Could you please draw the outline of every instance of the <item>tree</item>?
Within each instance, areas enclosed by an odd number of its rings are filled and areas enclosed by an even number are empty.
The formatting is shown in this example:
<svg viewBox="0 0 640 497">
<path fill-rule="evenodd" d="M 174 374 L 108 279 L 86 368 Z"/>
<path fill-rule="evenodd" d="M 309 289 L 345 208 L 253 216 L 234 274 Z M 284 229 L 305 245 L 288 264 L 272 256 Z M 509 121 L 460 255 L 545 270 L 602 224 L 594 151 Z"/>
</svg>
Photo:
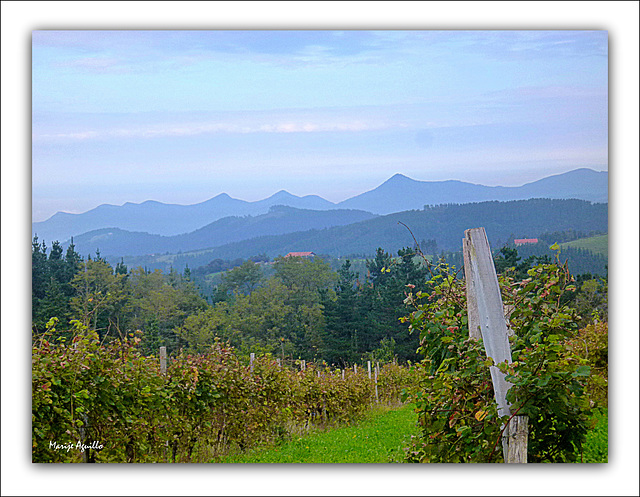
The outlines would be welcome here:
<svg viewBox="0 0 640 497">
<path fill-rule="evenodd" d="M 74 251 L 73 242 L 64 257 L 62 245 L 57 241 L 53 242 L 47 258 L 47 248 L 44 242 L 40 243 L 36 234 L 32 242 L 32 330 L 37 333 L 44 331 L 49 318 L 56 317 L 64 321 L 70 319 L 71 315 L 70 299 L 75 295 L 75 290 L 71 285 L 71 281 L 79 268 L 81 259 Z"/>
<path fill-rule="evenodd" d="M 240 266 L 231 269 L 222 275 L 223 287 L 232 292 L 238 292 L 246 294 L 250 294 L 258 285 L 262 278 L 262 271 L 259 265 L 249 259 Z"/>
<path fill-rule="evenodd" d="M 75 275 L 71 283 L 77 293 L 71 300 L 72 309 L 84 325 L 96 331 L 102 339 L 112 331 L 116 332 L 120 338 L 124 337 L 125 331 L 123 325 L 127 304 L 130 298 L 130 290 L 126 282 L 126 275 L 114 274 L 112 267 L 103 259 L 98 256 L 97 260 L 87 260 L 80 271 Z"/>
<path fill-rule="evenodd" d="M 185 279 L 174 271 L 166 279 L 161 270 L 150 272 L 140 267 L 129 272 L 128 281 L 132 292 L 130 305 L 128 327 L 133 330 L 140 330 L 144 333 L 143 348 L 147 353 L 155 353 L 159 346 L 166 346 L 171 352 L 180 346 L 179 337 L 174 331 L 182 325 L 187 317 L 207 307 L 206 301 L 199 295 L 194 283 Z"/>
<path fill-rule="evenodd" d="M 311 259 L 307 259 L 300 257 L 278 257 L 274 262 L 275 274 L 288 289 L 295 289 L 305 292 L 316 292 L 320 289 L 325 289 L 331 287 L 336 281 L 336 275 L 331 269 L 330 265 L 319 258 Z"/>
<path fill-rule="evenodd" d="M 417 257 L 413 249 L 406 247 L 398 251 L 398 258 L 393 258 L 391 254 L 387 253 L 381 248 L 377 250 L 375 259 L 367 262 L 370 284 L 365 286 L 362 293 L 363 301 L 362 310 L 367 321 L 366 332 L 362 337 L 361 344 L 361 353 L 373 350 L 379 346 L 381 340 L 393 338 L 396 342 L 395 349 L 400 360 L 414 360 L 418 358 L 416 351 L 418 344 L 416 337 L 409 334 L 406 328 L 401 325 L 399 320 L 406 314 L 404 299 L 409 285 L 417 291 L 426 289 L 426 277 L 428 273 L 428 269 Z"/>
<path fill-rule="evenodd" d="M 357 283 L 358 273 L 351 271 L 351 260 L 346 260 L 338 271 L 338 280 L 335 290 L 335 299 L 331 298 L 327 289 L 321 292 L 321 301 L 323 306 L 326 323 L 326 328 L 323 339 L 325 345 L 323 357 L 328 363 L 340 364 L 344 367 L 358 360 L 359 338 L 362 334 L 364 321 L 359 312 L 359 289 Z"/>
</svg>

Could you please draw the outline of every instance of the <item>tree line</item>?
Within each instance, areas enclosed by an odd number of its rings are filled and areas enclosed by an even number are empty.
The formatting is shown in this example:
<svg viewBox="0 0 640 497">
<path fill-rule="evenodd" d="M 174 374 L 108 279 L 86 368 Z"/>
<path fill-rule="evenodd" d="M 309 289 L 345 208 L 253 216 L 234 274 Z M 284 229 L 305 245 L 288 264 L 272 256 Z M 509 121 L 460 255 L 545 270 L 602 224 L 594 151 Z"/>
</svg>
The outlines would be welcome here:
<svg viewBox="0 0 640 497">
<path fill-rule="evenodd" d="M 130 333 L 138 333 L 144 353 L 155 354 L 160 346 L 166 346 L 170 354 L 184 351 L 198 353 L 206 351 L 216 338 L 231 343 L 241 357 L 251 353 L 272 355 L 285 360 L 323 361 L 340 367 L 370 359 L 380 361 L 418 361 L 419 336 L 412 335 L 400 319 L 407 314 L 405 299 L 408 292 L 429 291 L 434 269 L 426 258 L 417 256 L 416 249 L 408 247 L 398 250 L 395 256 L 379 247 L 374 257 L 365 261 L 366 272 L 355 271 L 350 260 L 344 261 L 337 271 L 322 258 L 278 257 L 268 263 L 263 256 L 227 265 L 221 261 L 211 261 L 217 269 L 227 268 L 213 294 L 207 298 L 203 296 L 188 266 L 181 274 L 173 269 L 166 273 L 141 267 L 129 269 L 122 261 L 112 267 L 98 252 L 85 260 L 76 251 L 72 242 L 65 252 L 59 242 L 53 242 L 50 249 L 35 236 L 32 243 L 32 330 L 34 337 L 44 332 L 50 319 L 56 317 L 60 336 L 71 335 L 71 320 L 77 320 L 96 332 L 102 341 L 121 340 Z M 607 280 L 589 278 L 572 298 L 590 314 L 589 306 L 597 308 L 600 313 L 606 313 Z M 494 256 L 499 273 L 513 266 L 520 276 L 542 258 L 529 257 L 521 261 L 516 250 L 506 248 Z"/>
</svg>

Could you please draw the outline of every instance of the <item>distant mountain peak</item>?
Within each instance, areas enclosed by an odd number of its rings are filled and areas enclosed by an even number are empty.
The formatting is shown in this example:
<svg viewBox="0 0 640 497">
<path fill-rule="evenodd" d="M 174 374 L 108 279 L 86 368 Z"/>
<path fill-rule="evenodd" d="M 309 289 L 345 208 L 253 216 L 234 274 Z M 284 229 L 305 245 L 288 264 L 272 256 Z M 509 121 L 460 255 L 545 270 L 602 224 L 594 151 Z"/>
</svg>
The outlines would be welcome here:
<svg viewBox="0 0 640 497">
<path fill-rule="evenodd" d="M 278 198 L 287 198 L 296 197 L 284 189 L 277 192 L 270 197 L 271 199 Z"/>
<path fill-rule="evenodd" d="M 387 183 L 391 182 L 410 181 L 416 181 L 407 176 L 400 173 L 397 173 L 387 180 Z"/>
</svg>

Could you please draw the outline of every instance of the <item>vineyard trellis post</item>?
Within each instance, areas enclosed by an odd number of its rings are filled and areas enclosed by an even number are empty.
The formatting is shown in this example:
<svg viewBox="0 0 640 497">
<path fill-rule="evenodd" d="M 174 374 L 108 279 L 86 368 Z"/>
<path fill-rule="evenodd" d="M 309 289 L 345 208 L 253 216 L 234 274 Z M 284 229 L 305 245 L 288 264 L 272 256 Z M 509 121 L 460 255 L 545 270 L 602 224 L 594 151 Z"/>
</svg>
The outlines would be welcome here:
<svg viewBox="0 0 640 497">
<path fill-rule="evenodd" d="M 159 357 L 160 363 L 160 370 L 162 374 L 166 374 L 166 367 L 167 369 L 166 362 L 167 356 L 166 351 L 166 347 L 164 347 L 166 346 L 160 347 Z"/>
<path fill-rule="evenodd" d="M 463 242 L 464 267 L 467 293 L 469 336 L 473 339 L 482 338 L 487 356 L 493 360 L 495 364 L 512 362 L 505 315 L 495 268 L 488 241 L 484 228 L 473 228 L 465 231 Z M 505 463 L 527 463 L 528 418 L 524 416 L 513 416 L 504 431 L 502 442 Z M 493 364 L 490 370 L 499 416 L 511 415 L 510 406 L 506 399 L 507 393 L 512 384 L 505 380 L 505 375 Z"/>
<path fill-rule="evenodd" d="M 374 380 L 375 388 L 375 395 L 376 403 L 379 403 L 378 383 L 378 368 L 375 368 L 374 372 L 375 374 Z"/>
</svg>

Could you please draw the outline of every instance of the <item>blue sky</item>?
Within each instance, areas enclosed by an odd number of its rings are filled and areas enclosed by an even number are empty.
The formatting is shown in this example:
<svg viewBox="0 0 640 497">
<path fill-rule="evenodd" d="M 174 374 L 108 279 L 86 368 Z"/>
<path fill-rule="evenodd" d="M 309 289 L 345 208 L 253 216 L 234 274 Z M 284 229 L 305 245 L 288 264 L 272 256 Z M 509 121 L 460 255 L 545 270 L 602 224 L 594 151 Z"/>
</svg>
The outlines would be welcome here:
<svg viewBox="0 0 640 497">
<path fill-rule="evenodd" d="M 183 204 L 201 202 L 223 192 L 245 200 L 259 200 L 283 189 L 297 195 L 317 194 L 335 202 L 373 188 L 398 172 L 419 180 L 455 179 L 489 185 L 517 185 L 580 167 L 608 170 L 608 31 L 413 31 L 409 30 L 285 31 L 147 31 L 34 31 L 32 35 L 32 221 L 42 221 L 58 211 L 83 212 L 103 203 L 139 202 L 150 199 Z"/>
</svg>

